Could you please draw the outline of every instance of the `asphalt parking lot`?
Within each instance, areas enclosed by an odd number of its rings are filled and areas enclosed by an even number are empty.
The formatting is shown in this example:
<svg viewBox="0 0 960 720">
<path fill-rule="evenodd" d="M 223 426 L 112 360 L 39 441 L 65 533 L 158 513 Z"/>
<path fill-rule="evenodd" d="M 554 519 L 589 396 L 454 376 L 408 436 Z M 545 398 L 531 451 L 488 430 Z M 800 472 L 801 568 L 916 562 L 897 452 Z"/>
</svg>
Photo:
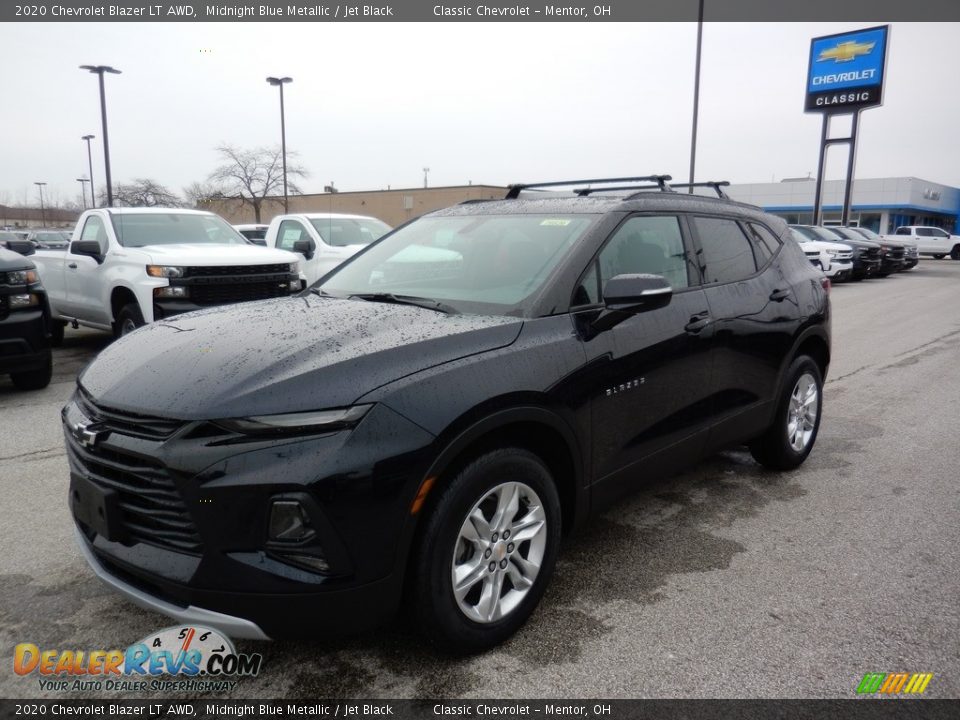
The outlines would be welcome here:
<svg viewBox="0 0 960 720">
<path fill-rule="evenodd" d="M 261 676 L 240 681 L 229 697 L 595 697 L 851 697 L 864 672 L 933 672 L 927 697 L 960 697 L 960 452 L 957 436 L 960 402 L 960 262 L 923 260 L 915 270 L 885 279 L 838 285 L 832 290 L 834 355 L 825 391 L 824 418 L 818 442 L 807 463 L 794 473 L 763 472 L 744 451 L 729 451 L 669 480 L 641 486 L 637 494 L 596 520 L 563 549 L 556 575 L 538 612 L 513 640 L 482 656 L 455 659 L 436 654 L 400 626 L 347 640 L 288 643 L 237 643 L 241 650 L 265 654 Z M 22 641 L 59 649 L 120 649 L 171 622 L 139 609 L 102 587 L 78 554 L 66 505 L 67 469 L 58 417 L 78 371 L 110 340 L 104 333 L 68 330 L 64 346 L 56 351 L 54 382 L 42 392 L 18 393 L 5 377 L 0 382 L 0 463 L 0 697 L 65 697 L 40 691 L 35 675 L 23 678 L 12 673 L 13 647 Z"/>
</svg>

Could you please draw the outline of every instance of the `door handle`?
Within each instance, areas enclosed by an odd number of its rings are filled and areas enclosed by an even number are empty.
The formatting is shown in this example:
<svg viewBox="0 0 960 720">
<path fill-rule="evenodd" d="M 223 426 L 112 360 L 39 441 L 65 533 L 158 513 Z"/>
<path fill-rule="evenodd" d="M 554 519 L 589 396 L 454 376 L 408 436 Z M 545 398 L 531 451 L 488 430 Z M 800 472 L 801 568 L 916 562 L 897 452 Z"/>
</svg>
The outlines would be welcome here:
<svg viewBox="0 0 960 720">
<path fill-rule="evenodd" d="M 780 302 L 787 298 L 790 293 L 789 289 L 776 289 L 770 294 L 769 298 L 771 301 Z"/>
<path fill-rule="evenodd" d="M 698 333 L 708 326 L 710 322 L 709 312 L 703 311 L 692 316 L 684 328 L 686 332 L 694 334 Z"/>
<path fill-rule="evenodd" d="M 78 267 L 77 263 L 73 262 L 70 262 L 67 267 L 71 269 L 77 269 Z"/>
</svg>

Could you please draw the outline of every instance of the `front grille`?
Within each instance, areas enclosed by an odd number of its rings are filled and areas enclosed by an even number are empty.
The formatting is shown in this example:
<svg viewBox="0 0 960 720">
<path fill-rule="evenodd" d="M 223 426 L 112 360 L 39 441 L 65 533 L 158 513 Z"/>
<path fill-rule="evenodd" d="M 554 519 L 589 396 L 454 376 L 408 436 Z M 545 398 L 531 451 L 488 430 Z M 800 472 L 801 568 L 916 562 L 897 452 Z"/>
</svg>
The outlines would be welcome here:
<svg viewBox="0 0 960 720">
<path fill-rule="evenodd" d="M 123 533 L 129 541 L 139 542 L 174 551 L 199 555 L 202 551 L 201 539 L 169 472 L 158 462 L 98 445 L 83 447 L 68 431 L 67 436 L 68 459 L 74 471 L 101 487 L 117 493 Z"/>
<path fill-rule="evenodd" d="M 895 259 L 903 259 L 904 255 L 904 248 L 892 248 L 888 253 L 888 257 Z"/>
<path fill-rule="evenodd" d="M 4 295 L 0 295 L 0 320 L 6 319 L 9 314 L 9 301 L 8 296 Z"/>
<path fill-rule="evenodd" d="M 182 421 L 165 418 L 125 412 L 107 408 L 94 402 L 87 392 L 82 389 L 78 389 L 76 396 L 77 403 L 82 413 L 93 422 L 104 429 L 118 432 L 125 435 L 154 440 L 163 440 L 168 438 L 183 425 Z"/>
<path fill-rule="evenodd" d="M 287 282 L 269 281 L 271 282 L 246 282 L 238 284 L 208 284 L 190 285 L 190 299 L 198 305 L 216 305 L 290 296 L 290 288 Z"/>
<path fill-rule="evenodd" d="M 850 260 L 853 256 L 853 252 L 838 252 L 834 259 L 841 260 Z"/>
<path fill-rule="evenodd" d="M 879 248 L 868 248 L 861 253 L 869 259 L 878 259 L 880 252 Z"/>
<path fill-rule="evenodd" d="M 215 277 L 272 274 L 290 273 L 290 264 L 269 264 L 267 265 L 225 266 L 189 266 L 185 268 L 185 277 Z"/>
</svg>

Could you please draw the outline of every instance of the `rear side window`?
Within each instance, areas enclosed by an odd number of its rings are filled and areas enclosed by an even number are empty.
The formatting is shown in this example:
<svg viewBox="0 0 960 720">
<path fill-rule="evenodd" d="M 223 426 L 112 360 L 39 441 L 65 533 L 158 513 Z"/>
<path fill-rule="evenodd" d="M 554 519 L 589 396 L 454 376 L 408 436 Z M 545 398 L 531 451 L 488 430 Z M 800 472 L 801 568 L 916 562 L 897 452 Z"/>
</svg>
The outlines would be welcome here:
<svg viewBox="0 0 960 720">
<path fill-rule="evenodd" d="M 905 227 L 901 227 L 896 229 L 895 234 L 898 235 L 911 235 L 910 228 Z M 920 235 L 926 235 L 922 230 L 924 229 L 918 229 L 917 234 Z"/>
<path fill-rule="evenodd" d="M 778 251 L 780 243 L 770 230 L 761 225 L 754 223 L 748 223 L 747 226 L 753 246 L 758 265 L 762 267 L 766 265 L 773 256 Z"/>
<path fill-rule="evenodd" d="M 720 218 L 695 217 L 693 221 L 702 246 L 702 262 L 706 283 L 715 284 L 732 282 L 744 279 L 756 273 L 757 265 L 750 242 L 736 221 Z"/>
</svg>

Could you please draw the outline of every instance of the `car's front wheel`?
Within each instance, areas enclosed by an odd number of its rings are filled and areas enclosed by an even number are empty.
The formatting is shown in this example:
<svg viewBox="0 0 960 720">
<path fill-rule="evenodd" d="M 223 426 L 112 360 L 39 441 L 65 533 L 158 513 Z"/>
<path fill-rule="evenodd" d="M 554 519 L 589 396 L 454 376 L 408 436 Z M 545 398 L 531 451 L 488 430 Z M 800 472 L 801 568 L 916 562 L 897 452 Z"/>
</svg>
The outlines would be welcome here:
<svg viewBox="0 0 960 720">
<path fill-rule="evenodd" d="M 36 390 L 44 388 L 48 386 L 52 378 L 52 358 L 47 358 L 44 364 L 38 369 L 11 374 L 10 376 L 13 383 L 19 390 Z"/>
<path fill-rule="evenodd" d="M 750 445 L 751 452 L 755 459 L 766 467 L 777 470 L 787 470 L 795 468 L 802 464 L 812 449 L 818 433 L 822 410 L 822 376 L 819 368 L 811 357 L 802 355 L 793 360 L 788 370 L 772 424 L 764 434 Z"/>
<path fill-rule="evenodd" d="M 430 513 L 418 543 L 414 563 L 413 602 L 418 621 L 425 634 L 440 647 L 456 652 L 475 652 L 495 645 L 513 634 L 535 610 L 552 573 L 560 540 L 561 514 L 557 489 L 548 469 L 536 455 L 517 447 L 491 451 L 468 464 L 443 488 Z"/>
<path fill-rule="evenodd" d="M 960 244 L 956 244 L 958 245 L 954 245 L 950 253 L 951 260 L 960 260 Z"/>
</svg>

